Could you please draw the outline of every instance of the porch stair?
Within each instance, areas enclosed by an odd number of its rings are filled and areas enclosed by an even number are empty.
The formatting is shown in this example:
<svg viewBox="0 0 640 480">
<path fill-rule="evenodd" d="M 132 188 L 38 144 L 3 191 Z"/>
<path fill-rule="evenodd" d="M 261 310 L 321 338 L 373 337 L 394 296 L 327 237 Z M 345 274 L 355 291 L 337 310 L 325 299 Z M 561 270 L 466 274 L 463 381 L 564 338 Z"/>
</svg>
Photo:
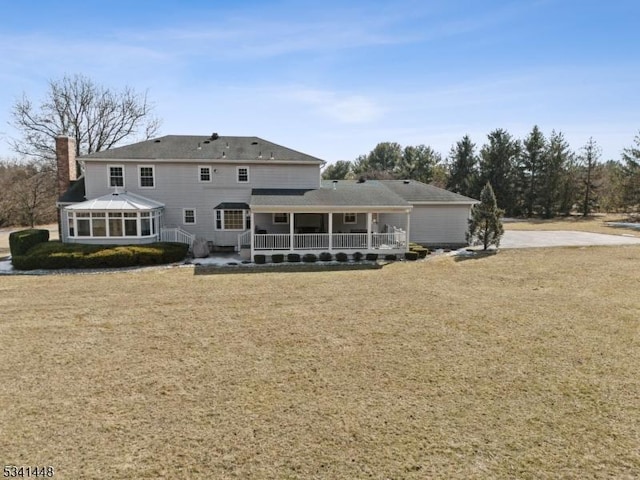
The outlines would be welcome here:
<svg viewBox="0 0 640 480">
<path fill-rule="evenodd" d="M 161 241 L 166 242 L 171 242 L 187 244 L 191 249 L 196 236 L 184 230 L 179 227 L 162 227 L 160 231 L 160 237 Z"/>
</svg>

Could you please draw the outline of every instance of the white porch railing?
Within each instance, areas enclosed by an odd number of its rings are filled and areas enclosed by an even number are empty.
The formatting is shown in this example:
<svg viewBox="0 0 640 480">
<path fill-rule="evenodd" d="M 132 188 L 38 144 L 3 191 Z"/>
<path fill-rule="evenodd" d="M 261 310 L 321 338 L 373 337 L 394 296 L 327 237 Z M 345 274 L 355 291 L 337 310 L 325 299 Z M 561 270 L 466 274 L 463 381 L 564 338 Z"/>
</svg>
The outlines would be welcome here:
<svg viewBox="0 0 640 480">
<path fill-rule="evenodd" d="M 368 233 L 339 233 L 333 234 L 322 233 L 318 234 L 293 234 L 293 250 L 329 250 L 331 236 L 331 250 L 367 250 Z M 406 232 L 401 229 L 394 229 L 394 231 L 386 233 L 371 233 L 371 249 L 401 249 L 406 247 Z M 254 250 L 291 250 L 291 234 L 254 234 Z M 245 246 L 250 242 L 250 238 L 244 244 Z"/>
<path fill-rule="evenodd" d="M 254 250 L 286 250 L 290 249 L 290 234 L 254 234 Z"/>
<path fill-rule="evenodd" d="M 179 227 L 175 227 L 171 228 L 163 227 L 160 231 L 160 237 L 161 241 L 166 242 L 172 242 L 188 244 L 192 248 L 195 236 Z"/>
<path fill-rule="evenodd" d="M 251 230 L 248 230 L 238 235 L 238 244 L 237 251 L 240 252 L 243 246 L 245 246 L 250 245 L 251 239 Z"/>
</svg>

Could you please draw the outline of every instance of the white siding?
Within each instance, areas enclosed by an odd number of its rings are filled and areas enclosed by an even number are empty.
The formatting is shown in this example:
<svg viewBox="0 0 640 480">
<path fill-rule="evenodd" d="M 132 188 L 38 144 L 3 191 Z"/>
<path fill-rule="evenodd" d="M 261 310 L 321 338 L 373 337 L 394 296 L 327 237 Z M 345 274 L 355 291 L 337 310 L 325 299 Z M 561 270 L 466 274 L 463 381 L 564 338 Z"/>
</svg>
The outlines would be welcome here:
<svg viewBox="0 0 640 480">
<path fill-rule="evenodd" d="M 433 245 L 466 245 L 467 220 L 469 216 L 470 206 L 466 205 L 414 205 L 411 215 L 410 240 L 417 243 Z"/>
<path fill-rule="evenodd" d="M 125 180 L 125 190 L 161 202 L 165 204 L 164 226 L 178 226 L 191 233 L 211 241 L 218 245 L 236 245 L 239 232 L 231 231 L 215 231 L 214 207 L 223 202 L 232 202 L 249 203 L 252 188 L 319 188 L 319 165 L 271 165 L 234 163 L 230 164 L 213 164 L 200 161 L 196 163 L 109 162 L 124 165 Z M 85 175 L 86 195 L 88 199 L 97 197 L 114 191 L 108 185 L 108 163 L 87 161 L 85 165 Z M 138 173 L 138 165 L 155 165 L 155 188 L 139 188 Z M 250 167 L 249 183 L 237 183 L 237 166 Z M 185 208 L 196 209 L 197 224 L 183 224 L 183 212 Z M 212 166 L 211 182 L 199 182 L 199 166 Z"/>
</svg>

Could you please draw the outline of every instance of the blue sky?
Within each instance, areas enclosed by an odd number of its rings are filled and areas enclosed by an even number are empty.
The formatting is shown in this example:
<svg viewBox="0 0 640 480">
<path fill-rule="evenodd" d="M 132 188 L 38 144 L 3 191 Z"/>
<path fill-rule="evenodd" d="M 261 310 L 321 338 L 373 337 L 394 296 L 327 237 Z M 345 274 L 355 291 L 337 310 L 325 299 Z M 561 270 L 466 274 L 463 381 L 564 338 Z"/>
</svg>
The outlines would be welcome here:
<svg viewBox="0 0 640 480">
<path fill-rule="evenodd" d="M 256 135 L 333 162 L 369 152 L 380 141 L 395 141 L 403 145 L 427 144 L 444 154 L 466 133 L 480 147 L 491 130 L 502 127 L 522 139 L 536 123 L 547 135 L 553 129 L 562 131 L 576 151 L 592 136 L 603 149 L 603 159 L 619 158 L 621 149 L 631 145 L 640 128 L 639 2 L 635 0 L 507 0 L 279 1 L 105 1 L 23 2 L 0 0 L 2 15 L 0 35 L 0 157 L 13 156 L 5 139 L 17 133 L 9 126 L 11 105 L 24 93 L 34 100 L 42 98 L 49 80 L 68 74 L 83 73 L 101 84 L 118 89 L 127 85 L 148 93 L 163 123 L 161 134 L 187 134 Z"/>
</svg>

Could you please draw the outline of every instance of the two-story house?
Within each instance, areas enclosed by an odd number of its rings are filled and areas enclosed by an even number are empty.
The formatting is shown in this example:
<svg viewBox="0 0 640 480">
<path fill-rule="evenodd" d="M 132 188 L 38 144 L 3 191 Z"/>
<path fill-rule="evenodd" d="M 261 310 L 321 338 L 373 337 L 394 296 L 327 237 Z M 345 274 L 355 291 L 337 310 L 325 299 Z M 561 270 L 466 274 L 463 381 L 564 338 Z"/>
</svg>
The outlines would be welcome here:
<svg viewBox="0 0 640 480">
<path fill-rule="evenodd" d="M 83 175 L 76 180 L 75 144 L 71 137 L 56 138 L 59 189 L 63 192 L 59 200 L 61 240 L 65 242 L 110 244 L 143 243 L 165 240 L 192 242 L 195 237 L 205 238 L 213 248 L 246 248 L 251 254 L 302 253 L 325 251 L 400 253 L 408 249 L 408 240 L 427 245 L 464 245 L 470 208 L 476 200 L 412 180 L 398 181 L 321 181 L 323 160 L 256 137 L 219 136 L 215 133 L 210 136 L 166 136 L 79 157 Z"/>
</svg>

